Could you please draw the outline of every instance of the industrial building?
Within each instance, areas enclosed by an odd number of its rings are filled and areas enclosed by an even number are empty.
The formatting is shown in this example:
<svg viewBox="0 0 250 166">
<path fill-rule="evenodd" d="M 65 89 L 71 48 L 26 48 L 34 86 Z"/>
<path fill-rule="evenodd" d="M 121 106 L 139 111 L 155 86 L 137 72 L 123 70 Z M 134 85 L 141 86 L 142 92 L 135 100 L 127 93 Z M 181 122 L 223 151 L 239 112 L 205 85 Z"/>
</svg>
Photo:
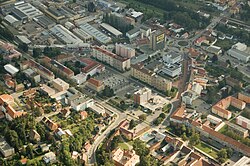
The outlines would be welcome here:
<svg viewBox="0 0 250 166">
<path fill-rule="evenodd" d="M 22 22 L 18 20 L 18 19 L 11 15 L 8 15 L 4 17 L 4 20 L 10 25 L 16 28 L 22 24 Z"/>
<path fill-rule="evenodd" d="M 232 48 L 227 51 L 228 54 L 233 57 L 245 63 L 250 62 L 250 48 L 248 48 L 246 44 L 242 43 L 236 43 L 236 44 L 232 46 Z"/>
<path fill-rule="evenodd" d="M 84 43 L 92 42 L 93 40 L 93 36 L 90 35 L 82 29 L 80 28 L 74 28 L 73 31 L 74 34 L 81 39 L 82 39 Z"/>
<path fill-rule="evenodd" d="M 122 36 L 122 32 L 121 32 L 110 25 L 105 23 L 101 23 L 100 26 L 102 28 L 106 31 L 107 31 L 113 35 L 114 37 L 118 37 L 117 38 Z"/>
<path fill-rule="evenodd" d="M 38 23 L 38 24 L 44 28 L 49 29 L 56 25 L 56 23 L 48 17 L 44 15 L 40 16 L 38 16 L 32 19 L 34 20 L 34 21 Z"/>
<path fill-rule="evenodd" d="M 94 39 L 101 43 L 106 44 L 110 42 L 111 42 L 111 38 L 106 35 L 98 30 L 94 27 L 87 23 L 80 25 L 80 28 L 86 32 L 87 33 L 94 37 Z"/>
<path fill-rule="evenodd" d="M 32 20 L 34 17 L 39 16 L 44 14 L 39 10 L 29 3 L 27 3 L 23 1 L 20 2 L 16 3 L 15 2 L 14 10 L 12 10 L 12 14 L 17 18 L 22 21 L 28 20 Z"/>
<path fill-rule="evenodd" d="M 65 44 L 73 45 L 78 46 L 82 45 L 83 43 L 83 41 L 76 36 L 71 32 L 63 26 L 59 24 L 56 25 L 52 28 L 50 30 L 53 35 L 54 35 L 61 41 Z"/>
</svg>

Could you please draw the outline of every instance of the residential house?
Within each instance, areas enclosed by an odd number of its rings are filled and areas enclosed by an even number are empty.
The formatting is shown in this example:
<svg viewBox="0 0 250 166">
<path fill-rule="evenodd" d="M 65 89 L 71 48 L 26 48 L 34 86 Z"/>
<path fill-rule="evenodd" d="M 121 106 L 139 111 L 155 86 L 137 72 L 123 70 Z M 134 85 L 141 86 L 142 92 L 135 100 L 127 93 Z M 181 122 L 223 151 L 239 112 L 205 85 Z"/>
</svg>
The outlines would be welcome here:
<svg viewBox="0 0 250 166">
<path fill-rule="evenodd" d="M 46 164 L 50 164 L 48 163 L 52 164 L 56 162 L 56 156 L 54 152 L 50 152 L 46 153 L 43 157 L 43 160 Z"/>
<path fill-rule="evenodd" d="M 83 120 L 87 118 L 88 114 L 86 111 L 81 111 L 80 113 L 81 117 L 81 120 Z"/>
<path fill-rule="evenodd" d="M 41 137 L 39 133 L 35 130 L 30 130 L 29 137 L 30 140 L 38 142 L 41 140 Z"/>
<path fill-rule="evenodd" d="M 15 154 L 15 151 L 13 147 L 12 147 L 7 143 L 3 137 L 1 137 L 0 140 L 0 151 L 5 158 L 10 157 Z"/>
<path fill-rule="evenodd" d="M 112 150 L 111 157 L 113 160 L 115 164 L 115 166 L 134 166 L 140 162 L 140 156 L 136 155 L 134 150 L 123 150 L 119 148 L 118 148 L 113 151 Z"/>
</svg>

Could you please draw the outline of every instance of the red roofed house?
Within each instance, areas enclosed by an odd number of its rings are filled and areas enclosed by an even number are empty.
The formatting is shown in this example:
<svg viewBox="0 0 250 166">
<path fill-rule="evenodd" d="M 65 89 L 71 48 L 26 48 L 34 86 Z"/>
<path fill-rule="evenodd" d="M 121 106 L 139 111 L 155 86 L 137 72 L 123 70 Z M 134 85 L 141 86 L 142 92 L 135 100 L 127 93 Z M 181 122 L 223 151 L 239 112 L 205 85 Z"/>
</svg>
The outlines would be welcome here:
<svg viewBox="0 0 250 166">
<path fill-rule="evenodd" d="M 91 89 L 97 92 L 99 92 L 103 90 L 104 88 L 105 87 L 103 82 L 93 78 L 90 78 L 87 82 L 87 86 Z"/>
<path fill-rule="evenodd" d="M 88 114 L 86 111 L 81 111 L 80 113 L 81 117 L 81 120 L 83 120 L 87 118 Z"/>
<path fill-rule="evenodd" d="M 18 108 L 17 104 L 14 102 L 14 98 L 10 95 L 6 94 L 4 94 L 0 96 L 0 111 L 4 112 L 7 120 L 11 120 L 10 121 L 16 118 L 24 115 L 28 113 L 21 110 L 18 111 L 13 108 L 14 107 Z"/>
</svg>

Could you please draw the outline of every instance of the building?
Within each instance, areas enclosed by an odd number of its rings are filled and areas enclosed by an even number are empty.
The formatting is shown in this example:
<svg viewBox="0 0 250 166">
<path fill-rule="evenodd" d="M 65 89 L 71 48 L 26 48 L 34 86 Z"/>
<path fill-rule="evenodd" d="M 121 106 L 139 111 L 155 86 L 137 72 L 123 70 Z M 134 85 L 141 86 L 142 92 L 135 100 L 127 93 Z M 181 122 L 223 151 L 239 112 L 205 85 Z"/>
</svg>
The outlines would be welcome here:
<svg viewBox="0 0 250 166">
<path fill-rule="evenodd" d="M 48 17 L 44 15 L 40 15 L 42 16 L 38 16 L 32 19 L 34 20 L 34 21 L 44 28 L 49 29 L 55 26 L 57 24 L 55 22 Z"/>
<path fill-rule="evenodd" d="M 42 84 L 40 87 L 40 91 L 45 94 L 51 97 L 52 95 L 56 94 L 56 93 L 55 89 L 51 88 L 45 84 Z"/>
<path fill-rule="evenodd" d="M 183 59 L 183 57 L 181 53 L 179 53 L 172 51 L 168 51 L 170 52 L 164 53 L 163 57 L 163 61 L 164 63 L 173 64 L 181 62 Z"/>
<path fill-rule="evenodd" d="M 129 58 L 125 58 L 117 55 L 103 48 L 96 46 L 94 46 L 93 49 L 93 57 L 96 58 L 96 59 L 108 64 L 113 67 L 121 71 L 125 71 L 130 69 L 130 60 Z"/>
<path fill-rule="evenodd" d="M 231 77 L 227 77 L 225 78 L 226 84 L 227 84 L 232 87 L 235 88 L 242 88 L 243 87 L 243 83 L 240 81 Z"/>
<path fill-rule="evenodd" d="M 222 53 L 222 51 L 221 47 L 216 46 L 212 45 L 212 46 L 207 47 L 207 51 L 213 54 L 218 55 Z"/>
<path fill-rule="evenodd" d="M 23 55 L 21 53 L 16 50 L 15 51 L 14 45 L 0 41 L 0 53 L 3 57 L 3 59 L 8 60 L 12 60 L 14 58 L 19 58 Z"/>
<path fill-rule="evenodd" d="M 132 18 L 136 21 L 134 22 L 140 22 L 143 16 L 143 13 L 142 12 L 138 12 L 131 8 L 130 8 L 126 13 L 127 16 Z"/>
<path fill-rule="evenodd" d="M 48 58 L 50 57 L 45 56 L 42 60 L 42 61 L 44 65 L 52 70 L 57 73 L 60 74 L 65 77 L 70 78 L 74 76 L 74 72 L 70 69 L 59 62 L 55 60 Z"/>
<path fill-rule="evenodd" d="M 67 98 L 66 99 L 66 104 L 68 104 L 72 107 L 71 108 L 77 111 L 84 110 L 87 108 L 88 108 L 94 105 L 94 100 L 85 96 L 80 93 L 77 93 Z"/>
<path fill-rule="evenodd" d="M 231 56 L 245 63 L 249 62 L 250 60 L 250 49 L 247 47 L 248 46 L 242 43 L 235 43 L 237 44 L 233 45 L 231 49 L 229 49 L 227 53 Z"/>
<path fill-rule="evenodd" d="M 145 87 L 139 90 L 134 93 L 134 102 L 137 104 L 141 105 L 143 103 L 147 103 L 151 98 L 152 93 L 151 89 Z"/>
<path fill-rule="evenodd" d="M 243 127 L 244 128 L 248 129 L 249 131 L 250 129 L 250 120 L 242 116 L 238 116 L 236 119 L 236 124 L 237 124 Z"/>
<path fill-rule="evenodd" d="M 57 37 L 60 41 L 69 46 L 81 46 L 83 45 L 83 41 L 76 36 L 71 32 L 63 26 L 59 24 L 56 25 L 52 28 L 50 28 L 50 32 Z"/>
<path fill-rule="evenodd" d="M 92 42 L 93 40 L 93 36 L 92 36 L 82 29 L 80 28 L 75 28 L 72 30 L 75 35 L 81 39 L 82 39 L 84 43 Z"/>
<path fill-rule="evenodd" d="M 233 166 L 244 166 L 242 165 L 246 166 L 249 166 L 250 164 L 250 158 L 245 156 L 244 156 L 238 160 Z"/>
<path fill-rule="evenodd" d="M 4 20 L 10 25 L 16 28 L 22 24 L 22 22 L 17 19 L 13 16 L 12 15 L 8 15 L 4 17 Z"/>
<path fill-rule="evenodd" d="M 0 96 L 0 111 L 2 111 L 5 115 L 6 119 L 10 121 L 16 118 L 23 116 L 27 114 L 27 112 L 25 112 L 15 103 L 14 99 L 11 95 L 5 94 L 4 94 Z"/>
<path fill-rule="evenodd" d="M 134 150 L 130 151 L 132 150 L 123 150 L 119 148 L 112 151 L 111 156 L 111 157 L 114 162 L 115 166 L 134 166 L 140 162 L 140 156 L 136 155 Z"/>
<path fill-rule="evenodd" d="M 249 92 L 245 91 L 247 92 L 242 92 L 238 93 L 238 99 L 243 101 L 247 103 L 248 104 L 250 104 L 250 90 Z"/>
<path fill-rule="evenodd" d="M 34 17 L 39 16 L 44 14 L 39 10 L 29 3 L 27 3 L 23 1 L 22 1 L 18 3 L 15 3 L 14 10 L 12 10 L 12 14 L 17 18 L 20 20 L 25 21 L 26 19 L 30 21 L 30 19 L 31 21 Z"/>
<path fill-rule="evenodd" d="M 86 67 L 81 68 L 81 72 L 83 73 L 87 76 L 90 75 L 88 76 L 92 76 L 99 73 L 103 72 L 105 70 L 105 66 L 89 58 L 80 58 L 79 61 Z"/>
<path fill-rule="evenodd" d="M 94 39 L 103 44 L 107 44 L 107 43 L 111 42 L 111 38 L 106 35 L 98 30 L 94 27 L 87 23 L 83 23 L 85 24 L 82 24 L 78 27 L 90 35 L 93 36 Z"/>
<path fill-rule="evenodd" d="M 163 73 L 163 74 L 172 78 L 179 76 L 182 72 L 181 69 L 181 65 L 173 64 L 168 64 L 164 63 L 164 65 L 159 71 L 159 73 Z"/>
<path fill-rule="evenodd" d="M 245 108 L 246 104 L 246 103 L 234 97 L 230 96 L 221 100 L 212 107 L 212 113 L 216 114 L 221 117 L 226 119 L 230 119 L 232 115 L 232 113 L 228 110 L 227 110 L 230 105 L 239 109 L 242 110 Z"/>
<path fill-rule="evenodd" d="M 43 160 L 46 164 L 50 164 L 48 163 L 52 164 L 55 163 L 57 159 L 56 160 L 56 156 L 54 152 L 49 152 L 45 154 L 42 159 L 43 159 Z"/>
<path fill-rule="evenodd" d="M 4 69 L 10 74 L 13 76 L 14 75 L 19 72 L 19 69 L 18 69 L 12 65 L 10 64 L 6 64 L 5 66 L 4 64 Z"/>
<path fill-rule="evenodd" d="M 14 148 L 9 145 L 2 136 L 0 139 L 0 151 L 4 157 L 5 158 L 10 157 L 15 154 L 15 152 Z"/>
<path fill-rule="evenodd" d="M 47 126 L 50 131 L 56 131 L 58 129 L 58 125 L 47 117 L 43 117 L 42 122 Z"/>
<path fill-rule="evenodd" d="M 192 105 L 193 101 L 197 99 L 199 97 L 198 94 L 197 94 L 194 92 L 189 90 L 187 91 L 186 91 L 181 94 L 182 98 L 182 102 L 186 104 L 187 105 Z"/>
<path fill-rule="evenodd" d="M 26 77 L 30 79 L 36 83 L 39 83 L 41 80 L 40 75 L 33 70 L 29 68 L 29 69 L 24 70 L 23 73 L 24 73 Z"/>
<path fill-rule="evenodd" d="M 39 74 L 42 77 L 49 80 L 53 80 L 55 77 L 54 73 L 52 72 L 48 69 L 35 61 L 31 59 L 27 61 L 26 61 L 21 64 L 21 69 L 25 70 L 26 69 L 29 67 Z"/>
<path fill-rule="evenodd" d="M 104 116 L 106 114 L 106 110 L 105 109 L 101 104 L 96 103 L 94 104 L 89 107 L 90 109 L 91 110 L 98 115 Z"/>
<path fill-rule="evenodd" d="M 126 37 L 127 37 L 131 40 L 132 40 L 137 37 L 140 33 L 140 29 L 137 27 L 135 27 L 135 28 L 127 32 L 126 33 Z"/>
<path fill-rule="evenodd" d="M 172 82 L 169 80 L 167 80 L 162 77 L 158 75 L 156 75 L 156 73 L 144 67 L 144 65 L 140 63 L 135 64 L 131 65 L 131 76 L 143 82 L 148 84 L 161 91 L 166 92 L 167 90 L 171 90 L 172 86 Z"/>
<path fill-rule="evenodd" d="M 207 120 L 213 124 L 217 125 L 218 124 L 222 122 L 222 119 L 221 119 L 209 114 L 207 117 Z"/>
<path fill-rule="evenodd" d="M 95 92 L 99 92 L 103 90 L 105 87 L 104 83 L 103 82 L 93 78 L 91 78 L 87 80 L 87 87 L 95 91 Z"/>
<path fill-rule="evenodd" d="M 122 32 L 121 32 L 110 25 L 105 23 L 101 23 L 100 26 L 102 28 L 106 31 L 110 33 L 115 37 L 118 38 L 122 36 Z"/>
<path fill-rule="evenodd" d="M 150 48 L 154 50 L 154 51 L 159 50 L 161 50 L 165 48 L 165 36 L 164 32 L 163 32 L 159 30 L 156 31 L 151 34 L 150 41 Z"/>
<path fill-rule="evenodd" d="M 135 49 L 129 47 L 125 45 L 116 43 L 116 47 L 115 50 L 117 55 L 127 58 L 131 58 L 135 56 Z"/>
<path fill-rule="evenodd" d="M 57 78 L 53 80 L 52 83 L 53 87 L 59 91 L 65 91 L 69 89 L 69 84 L 62 80 L 63 79 Z"/>
<path fill-rule="evenodd" d="M 30 130 L 29 135 L 29 139 L 33 141 L 39 142 L 41 140 L 41 136 L 40 135 L 37 131 L 33 129 L 34 130 Z"/>
<path fill-rule="evenodd" d="M 140 28 L 141 38 L 147 37 L 146 38 L 150 36 L 151 34 L 151 28 L 145 25 L 142 25 Z"/>
<path fill-rule="evenodd" d="M 234 131 L 233 132 L 240 136 L 244 138 L 248 136 L 249 135 L 248 130 L 241 127 L 235 124 L 229 122 L 228 124 L 227 122 L 228 130 Z"/>
</svg>

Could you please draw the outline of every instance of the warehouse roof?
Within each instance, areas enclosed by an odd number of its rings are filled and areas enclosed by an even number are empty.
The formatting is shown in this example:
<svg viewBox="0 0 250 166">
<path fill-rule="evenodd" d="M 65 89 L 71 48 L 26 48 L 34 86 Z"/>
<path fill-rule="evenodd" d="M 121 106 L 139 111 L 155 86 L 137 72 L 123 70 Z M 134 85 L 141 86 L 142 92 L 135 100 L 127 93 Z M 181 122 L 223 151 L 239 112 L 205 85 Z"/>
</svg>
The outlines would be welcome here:
<svg viewBox="0 0 250 166">
<path fill-rule="evenodd" d="M 103 24 L 100 24 L 100 26 L 111 33 L 115 36 L 119 36 L 122 35 L 122 32 L 121 32 L 110 25 L 105 23 L 101 23 Z"/>
<path fill-rule="evenodd" d="M 12 75 L 16 74 L 16 73 L 20 71 L 17 69 L 17 68 L 10 64 L 6 64 L 4 67 L 4 69 Z"/>
</svg>

